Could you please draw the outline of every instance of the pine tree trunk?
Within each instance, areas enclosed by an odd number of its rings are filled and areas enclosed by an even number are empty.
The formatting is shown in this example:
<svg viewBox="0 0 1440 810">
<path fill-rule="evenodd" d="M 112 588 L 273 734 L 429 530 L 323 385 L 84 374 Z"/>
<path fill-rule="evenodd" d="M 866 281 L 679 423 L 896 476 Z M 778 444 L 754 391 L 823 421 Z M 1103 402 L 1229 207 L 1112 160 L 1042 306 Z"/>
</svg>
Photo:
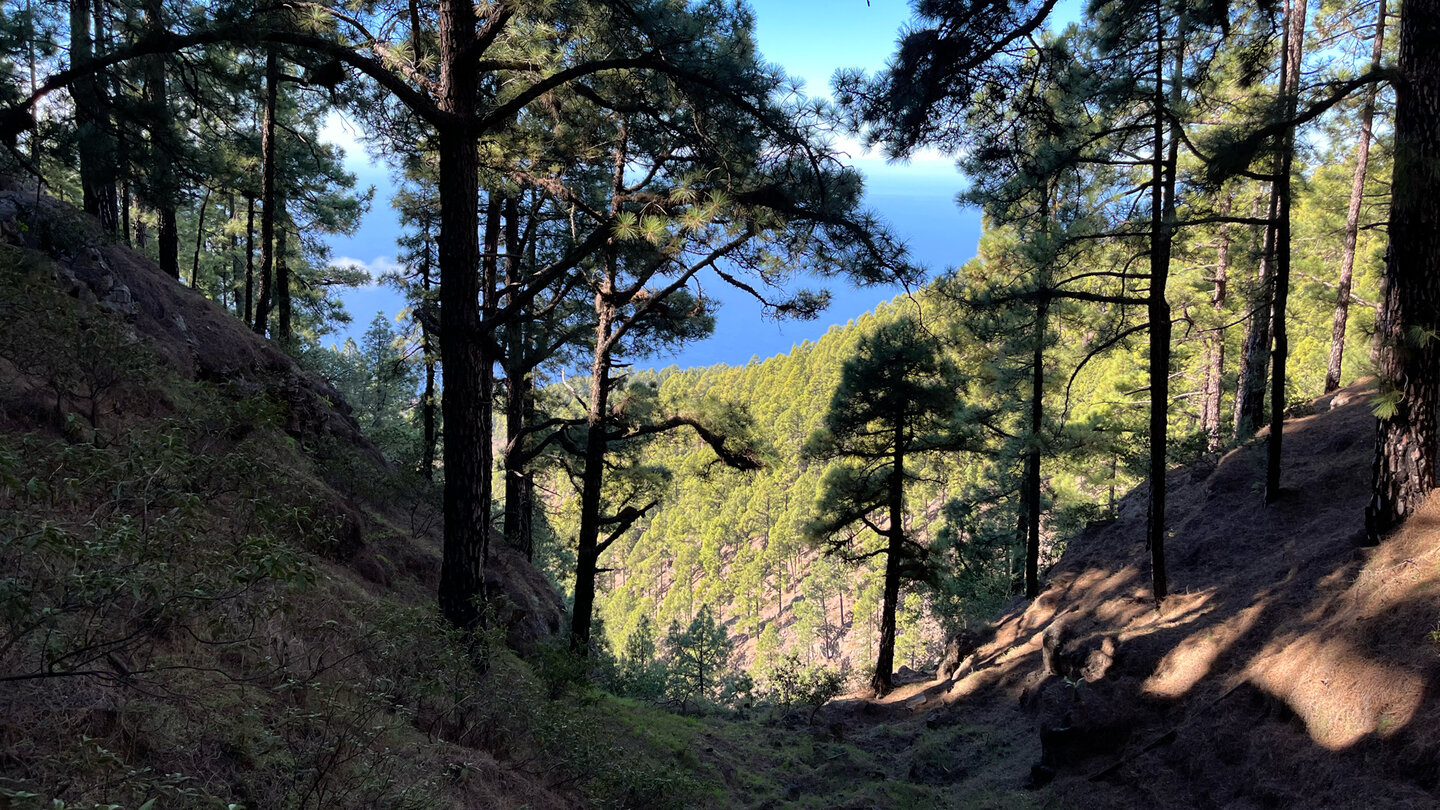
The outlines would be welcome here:
<svg viewBox="0 0 1440 810">
<path fill-rule="evenodd" d="M 1272 224 L 1275 231 L 1275 273 L 1271 316 L 1273 336 L 1270 423 L 1267 452 L 1266 503 L 1273 503 L 1279 498 L 1283 447 L 1283 424 L 1286 399 L 1286 367 L 1288 356 L 1287 310 L 1290 272 L 1291 244 L 1291 173 L 1295 148 L 1295 131 L 1292 125 L 1282 137 L 1275 189 L 1278 200 L 1277 215 Z M 1287 11 L 1287 29 L 1284 37 L 1285 63 L 1282 75 L 1286 119 L 1294 119 L 1298 106 L 1299 75 L 1301 70 L 1306 22 L 1306 0 L 1289 0 Z"/>
<path fill-rule="evenodd" d="M 179 158 L 169 102 L 165 58 L 158 54 L 146 58 L 146 93 L 151 109 L 150 131 L 152 144 L 150 192 L 151 202 L 157 212 L 157 250 L 159 267 L 174 279 L 180 279 L 179 258 L 179 234 L 176 206 L 180 188 L 173 162 Z M 162 3 L 158 0 L 148 0 L 145 10 L 147 28 L 156 32 L 165 30 Z"/>
<path fill-rule="evenodd" d="M 1175 170 L 1178 140 L 1173 132 L 1167 149 L 1165 139 L 1166 88 L 1164 78 L 1164 39 L 1163 6 L 1156 2 L 1156 36 L 1157 56 L 1155 75 L 1151 217 L 1150 284 L 1148 297 L 1150 408 L 1149 433 L 1149 469 L 1150 487 L 1148 509 L 1147 546 L 1151 555 L 1153 593 L 1158 602 L 1168 594 L 1168 581 L 1164 556 L 1168 425 L 1168 390 L 1171 330 L 1171 313 L 1166 294 L 1174 217 Z M 1178 85 L 1183 56 L 1177 43 L 1175 80 Z M 1177 42 L 1183 42 L 1183 25 Z"/>
<path fill-rule="evenodd" d="M 475 6 L 467 0 L 441 0 L 439 7 L 439 37 L 440 105 L 448 120 L 437 129 L 441 223 L 437 246 L 440 268 L 441 360 L 444 370 L 442 410 L 446 436 L 443 446 L 445 476 L 443 557 L 438 597 L 442 612 L 450 623 L 463 627 L 477 626 L 480 615 L 478 602 L 483 598 L 483 572 L 491 510 L 493 356 L 480 319 L 478 232 L 479 178 L 474 121 L 477 95 L 477 72 L 462 58 L 476 38 Z"/>
<path fill-rule="evenodd" d="M 253 197 L 247 196 L 247 220 L 245 258 L 244 295 L 244 322 L 246 326 L 253 329 L 255 321 L 254 314 L 255 276 L 254 270 L 255 201 Z"/>
<path fill-rule="evenodd" d="M 189 286 L 193 289 L 198 289 L 198 274 L 200 255 L 202 250 L 205 231 L 204 226 L 211 192 L 210 188 L 206 187 L 199 207 L 197 229 L 192 260 L 192 272 Z"/>
<path fill-rule="evenodd" d="M 507 544 L 524 554 L 527 559 L 533 559 L 533 537 L 531 531 L 531 517 L 533 506 L 533 479 L 529 473 L 528 444 L 523 431 L 533 422 L 533 379 L 530 373 L 530 361 L 523 320 L 514 312 L 505 327 L 505 355 L 503 363 L 506 377 L 506 450 L 504 458 L 504 508 L 503 531 Z M 518 196 L 507 195 L 504 201 L 505 280 L 510 290 L 520 290 L 522 249 L 520 236 Z"/>
<path fill-rule="evenodd" d="M 897 420 L 894 439 L 895 447 L 892 459 L 892 469 L 888 483 L 888 502 L 889 520 L 884 587 L 880 627 L 880 634 L 874 674 L 870 685 L 876 697 L 887 695 L 893 688 L 894 651 L 897 632 L 896 620 L 900 583 L 900 568 L 904 551 L 904 419 L 902 414 Z"/>
<path fill-rule="evenodd" d="M 437 438 L 436 409 L 436 365 L 437 349 L 428 319 L 421 319 L 422 345 L 425 370 L 425 380 L 421 406 L 423 433 L 423 443 L 421 455 L 421 471 L 427 481 L 433 481 Z M 428 244 L 423 246 L 421 274 L 422 288 L 425 292 L 425 300 L 429 302 L 429 293 L 432 288 L 432 270 L 430 260 L 430 248 Z M 429 239 L 429 227 L 427 223 L 425 237 Z"/>
<path fill-rule="evenodd" d="M 1044 382 L 1044 350 L 1048 321 L 1048 290 L 1042 289 L 1042 297 L 1037 304 L 1032 364 L 1029 439 L 1030 446 L 1026 450 L 1022 501 L 1024 513 L 1025 545 L 1025 594 L 1032 599 L 1039 595 L 1038 563 L 1040 550 L 1041 472 L 1041 433 L 1043 422 Z M 1048 285 L 1048 279 L 1042 279 L 1042 285 Z"/>
<path fill-rule="evenodd" d="M 117 175 L 116 154 L 103 86 L 102 73 L 87 74 L 70 85 L 70 91 L 75 103 L 83 210 L 98 219 L 105 230 L 114 233 L 118 225 L 118 208 L 115 185 Z M 90 0 L 70 0 L 70 59 L 72 67 L 81 68 L 94 59 L 94 45 L 91 38 L 92 8 Z"/>
<path fill-rule="evenodd" d="M 1207 451 L 1216 453 L 1224 447 L 1224 439 L 1221 432 L 1221 419 L 1223 392 L 1222 382 L 1225 357 L 1225 329 L 1218 325 L 1206 335 L 1206 372 L 1202 413 L 1202 426 L 1207 438 Z M 1216 252 L 1217 257 L 1211 297 L 1212 309 L 1217 317 L 1217 322 L 1222 318 L 1227 296 L 1231 241 L 1228 224 L 1222 224 L 1219 228 Z M 1221 214 L 1228 217 L 1233 199 L 1227 197 L 1222 204 Z"/>
<path fill-rule="evenodd" d="M 1414 512 L 1435 484 L 1440 437 L 1437 421 L 1440 393 L 1440 193 L 1440 78 L 1440 14 L 1440 0 L 1412 0 L 1401 5 L 1399 63 L 1394 123 L 1395 162 L 1389 230 L 1390 249 L 1385 272 L 1386 287 L 1381 322 L 1384 335 L 1381 362 L 1382 396 L 1394 404 L 1389 414 L 1379 420 L 1372 500 L 1366 512 L 1367 535 L 1374 543 Z"/>
<path fill-rule="evenodd" d="M 239 238 L 234 229 L 234 224 L 238 213 L 238 209 L 235 192 L 231 191 L 227 194 L 228 222 L 228 230 L 230 230 L 229 245 L 231 260 L 230 274 L 227 282 L 224 286 L 224 290 L 230 294 L 238 317 L 243 315 L 236 285 L 242 274 L 239 250 Z"/>
<path fill-rule="evenodd" d="M 1361 110 L 1360 133 L 1357 148 L 1356 164 L 1346 219 L 1344 249 L 1337 287 L 1337 297 L 1332 326 L 1332 341 L 1324 387 L 1324 393 L 1330 393 L 1340 386 L 1353 275 L 1354 262 L 1359 230 L 1359 219 L 1368 169 L 1368 161 L 1373 120 L 1378 92 L 1378 85 L 1372 84 L 1366 88 Z M 1384 36 L 1386 21 L 1386 0 L 1379 0 L 1375 35 L 1373 39 L 1371 69 L 1378 69 L 1382 64 Z"/>
<path fill-rule="evenodd" d="M 157 242 L 158 262 L 162 270 L 176 279 L 180 279 L 178 262 L 179 250 L 179 234 L 176 209 L 173 202 L 161 202 L 157 208 Z"/>
<path fill-rule="evenodd" d="M 277 314 L 277 341 L 286 352 L 293 352 L 292 303 L 291 295 L 292 283 L 287 256 L 288 248 L 288 217 L 286 209 L 287 201 L 282 195 L 276 198 L 276 223 L 274 264 L 275 268 L 274 284 Z"/>
<path fill-rule="evenodd" d="M 608 436 L 607 418 L 611 360 L 610 343 L 615 313 L 610 297 L 614 289 L 615 272 L 613 254 L 607 257 L 606 277 L 595 297 L 597 320 L 596 333 L 597 343 L 591 370 L 590 405 L 587 415 L 586 438 L 580 507 L 580 522 L 577 540 L 577 556 L 572 618 L 571 648 L 583 654 L 588 651 L 595 591 L 595 578 L 598 567 L 601 495 L 604 481 L 603 468 Z"/>
<path fill-rule="evenodd" d="M 261 263 L 252 329 L 257 334 L 263 336 L 267 333 L 271 303 L 275 253 L 275 230 L 278 198 L 277 187 L 277 174 L 276 121 L 280 67 L 277 53 L 272 49 L 267 53 L 265 97 L 262 130 L 262 146 L 261 235 L 260 239 Z"/>
<path fill-rule="evenodd" d="M 1270 342 L 1270 303 L 1272 299 L 1274 241 L 1275 233 L 1272 225 L 1266 227 L 1263 250 L 1258 269 L 1256 290 L 1249 302 L 1251 309 L 1246 321 L 1247 327 L 1241 355 L 1234 410 L 1233 439 L 1237 444 L 1254 437 L 1259 425 L 1264 421 L 1264 397 L 1268 371 L 1268 353 Z M 1277 219 L 1279 202 L 1272 189 L 1267 210 L 1267 220 L 1272 223 Z"/>
</svg>

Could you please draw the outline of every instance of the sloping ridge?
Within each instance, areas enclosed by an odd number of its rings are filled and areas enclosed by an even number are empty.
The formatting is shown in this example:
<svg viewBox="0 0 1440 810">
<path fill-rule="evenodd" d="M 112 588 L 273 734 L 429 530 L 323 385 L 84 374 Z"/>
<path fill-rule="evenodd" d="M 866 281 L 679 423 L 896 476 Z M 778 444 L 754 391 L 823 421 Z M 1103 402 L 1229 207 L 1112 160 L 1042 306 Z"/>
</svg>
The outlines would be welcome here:
<svg viewBox="0 0 1440 810">
<path fill-rule="evenodd" d="M 574 798 L 508 761 L 537 748 L 519 711 L 539 689 L 527 667 L 492 643 L 489 670 L 479 673 L 431 607 L 440 561 L 440 518 L 433 489 L 391 467 L 363 435 L 340 394 L 218 306 L 170 278 L 141 254 L 117 243 L 68 205 L 0 175 L 0 560 L 3 609 L 0 640 L 0 807 L 77 806 L 381 806 L 567 807 Z M 486 580 L 511 647 L 525 648 L 560 629 L 564 603 L 541 574 L 509 549 L 497 549 Z"/>
<path fill-rule="evenodd" d="M 377 527 L 367 525 L 366 507 L 383 512 L 407 509 L 399 500 L 421 500 L 419 493 L 378 492 L 370 485 L 395 476 L 377 447 L 362 433 L 349 405 L 338 391 L 207 297 L 169 277 L 144 255 L 104 235 L 93 218 L 80 215 L 69 204 L 36 192 L 34 186 L 0 176 L 0 241 L 42 255 L 60 290 L 87 306 L 107 310 L 111 319 L 122 319 L 157 357 L 167 374 L 225 387 L 232 398 L 261 395 L 279 404 L 285 433 L 312 457 L 328 446 L 344 448 L 350 471 L 320 470 L 337 495 L 347 537 L 340 547 L 343 561 L 372 583 L 386 588 L 402 584 L 422 586 L 406 596 L 428 599 L 438 584 L 440 519 L 422 508 L 424 530 L 417 533 L 418 543 L 392 542 L 370 550 L 361 536 Z M 565 609 L 557 592 L 534 567 L 499 543 L 485 583 L 491 594 L 503 594 L 512 610 L 507 615 L 512 646 L 527 649 L 538 639 L 558 632 Z M 176 407 L 162 387 L 144 380 L 121 380 L 101 405 L 101 414 L 123 422 L 127 417 L 161 415 Z M 43 413 L 57 407 L 42 380 L 27 380 L 24 372 L 7 376 L 0 359 L 0 382 L 7 383 L 22 402 L 0 410 L 0 429 L 8 411 L 29 409 L 33 418 L 23 422 L 44 422 Z M 400 565 L 403 576 L 384 570 L 388 561 Z"/>
<path fill-rule="evenodd" d="M 1374 384 L 1361 383 L 1314 401 L 1311 414 L 1286 421 L 1284 491 L 1277 504 L 1263 504 L 1265 436 L 1228 453 L 1170 471 L 1167 553 L 1172 593 L 1158 610 L 1150 593 L 1144 486 L 1122 501 L 1116 521 L 1093 525 L 1070 541 L 1037 600 L 1014 602 L 952 679 L 904 688 L 888 699 L 889 711 L 925 717 L 927 724 L 962 722 L 990 727 L 1010 740 L 1011 754 L 973 776 L 998 789 L 1021 782 L 1059 797 L 1063 807 L 1440 807 L 1440 499 L 1432 498 L 1403 528 L 1376 548 L 1360 548 L 1373 449 L 1374 419 L 1368 404 Z"/>
<path fill-rule="evenodd" d="M 290 406 L 285 429 L 294 437 L 332 437 L 360 449 L 372 462 L 383 463 L 375 446 L 362 435 L 341 395 L 324 381 L 301 370 L 295 361 L 268 341 L 250 332 L 239 320 L 197 292 L 166 276 L 154 263 L 136 251 L 105 237 L 92 219 L 78 215 L 68 204 L 34 192 L 34 188 L 0 177 L 0 242 L 34 250 L 52 260 L 54 279 L 62 291 L 81 302 L 106 308 L 132 325 L 169 370 L 185 378 L 237 385 L 246 393 L 268 388 L 282 395 Z M 164 404 L 152 400 L 144 406 L 150 410 L 164 409 Z"/>
</svg>

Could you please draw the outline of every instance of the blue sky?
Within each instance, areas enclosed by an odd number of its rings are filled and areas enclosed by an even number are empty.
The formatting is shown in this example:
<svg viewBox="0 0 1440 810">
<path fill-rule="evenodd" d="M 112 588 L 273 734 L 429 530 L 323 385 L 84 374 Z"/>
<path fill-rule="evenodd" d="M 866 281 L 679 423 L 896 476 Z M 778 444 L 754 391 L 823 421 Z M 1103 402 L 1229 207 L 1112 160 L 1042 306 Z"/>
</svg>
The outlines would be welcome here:
<svg viewBox="0 0 1440 810">
<path fill-rule="evenodd" d="M 804 81 L 807 94 L 828 96 L 830 79 L 837 69 L 857 67 L 873 72 L 883 67 L 910 12 L 905 0 L 751 0 L 756 16 L 756 42 L 764 58 Z M 948 157 L 924 152 L 905 164 L 892 164 L 875 154 L 867 154 L 852 140 L 839 140 L 840 148 L 852 157 L 850 162 L 866 175 L 866 202 L 909 246 L 914 260 L 934 271 L 963 263 L 974 254 L 980 231 L 979 213 L 956 207 L 955 196 L 964 183 Z M 638 364 L 659 367 L 675 364 L 684 367 L 717 363 L 739 364 L 788 351 L 795 343 L 820 337 L 832 324 L 845 323 L 902 291 L 897 287 L 854 289 L 837 280 L 828 284 L 833 296 L 831 307 L 813 322 L 779 322 L 763 318 L 758 305 L 739 294 L 727 295 L 707 284 L 707 293 L 721 293 L 715 334 L 672 355 L 652 357 Z M 347 168 L 358 175 L 360 185 L 376 185 L 375 201 L 356 235 L 331 239 L 333 257 L 361 264 L 375 273 L 393 265 L 399 228 L 396 215 L 389 203 L 389 171 L 368 158 L 345 123 L 332 120 L 324 134 L 347 149 Z M 358 338 L 378 311 L 393 318 L 402 306 L 399 298 L 387 288 L 369 287 L 345 295 L 346 306 L 354 318 L 349 334 Z"/>
</svg>

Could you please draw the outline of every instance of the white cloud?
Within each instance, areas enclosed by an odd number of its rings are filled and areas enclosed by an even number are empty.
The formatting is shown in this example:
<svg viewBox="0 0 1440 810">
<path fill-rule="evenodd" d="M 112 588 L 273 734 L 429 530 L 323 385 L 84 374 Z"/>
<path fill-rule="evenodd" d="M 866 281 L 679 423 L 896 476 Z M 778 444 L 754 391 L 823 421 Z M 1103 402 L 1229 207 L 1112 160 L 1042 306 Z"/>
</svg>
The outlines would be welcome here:
<svg viewBox="0 0 1440 810">
<path fill-rule="evenodd" d="M 385 166 L 373 159 L 359 138 L 360 128 L 351 118 L 332 108 L 326 115 L 319 131 L 320 140 L 340 147 L 344 153 L 343 165 L 348 172 L 364 177 L 385 176 L 387 171 Z"/>
<path fill-rule="evenodd" d="M 887 160 L 883 152 L 877 149 L 868 149 L 855 135 L 845 134 L 834 139 L 833 146 L 840 153 L 848 156 L 848 161 L 858 166 L 875 166 L 879 165 L 900 166 L 919 166 L 948 167 L 954 165 L 955 158 L 931 147 L 924 147 L 917 150 L 906 160 L 893 162 Z"/>
<path fill-rule="evenodd" d="M 390 257 L 386 256 L 376 256 L 368 261 L 343 256 L 332 259 L 330 265 L 338 267 L 356 268 L 363 271 L 371 276 L 371 286 L 378 286 L 379 277 L 384 273 L 401 272 L 404 268 Z"/>
</svg>

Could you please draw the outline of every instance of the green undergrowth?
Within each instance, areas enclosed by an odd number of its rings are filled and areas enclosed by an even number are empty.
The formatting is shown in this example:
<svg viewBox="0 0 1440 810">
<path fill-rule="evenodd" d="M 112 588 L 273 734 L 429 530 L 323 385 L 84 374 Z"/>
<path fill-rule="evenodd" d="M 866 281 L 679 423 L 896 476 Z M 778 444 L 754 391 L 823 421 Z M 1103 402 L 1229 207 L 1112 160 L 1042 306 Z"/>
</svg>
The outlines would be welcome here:
<svg viewBox="0 0 1440 810">
<path fill-rule="evenodd" d="M 543 654 L 527 662 L 503 647 L 503 633 L 460 634 L 440 620 L 423 583 L 394 565 L 386 588 L 349 567 L 357 546 L 382 537 L 433 554 L 438 526 L 422 491 L 335 438 L 288 435 L 285 400 L 262 385 L 217 385 L 177 377 L 123 318 L 56 292 L 43 256 L 21 251 L 0 269 L 0 669 L 0 808 L 140 808 L 506 808 L 1027 807 L 1023 793 L 979 800 L 940 778 L 953 758 L 987 750 L 981 741 L 924 729 L 903 744 L 882 734 L 845 740 L 807 707 L 682 715 L 646 701 L 618 698 L 578 683 L 560 655 Z"/>
<path fill-rule="evenodd" d="M 983 774 L 1015 753 L 991 731 L 979 727 L 954 726 L 931 729 L 916 723 L 890 734 L 887 726 L 861 727 L 853 740 L 837 724 L 807 722 L 803 712 L 716 713 L 686 717 L 649 703 L 604 695 L 566 709 L 587 731 L 579 736 L 591 746 L 586 754 L 555 752 L 558 758 L 581 757 L 569 766 L 590 776 L 583 789 L 596 807 L 807 808 L 830 810 L 837 808 L 903 807 L 966 810 L 982 808 L 1044 808 L 1044 796 L 1023 790 L 1018 783 L 997 787 Z"/>
<path fill-rule="evenodd" d="M 444 626 L 429 603 L 408 603 L 368 585 L 343 564 L 364 536 L 405 536 L 417 511 L 397 508 L 394 522 L 367 493 L 405 493 L 398 476 L 331 440 L 286 434 L 286 400 L 271 384 L 216 385 L 178 377 L 124 318 L 56 291 L 45 256 L 8 247 L 0 271 L 0 609 L 0 808 L 433 808 L 473 795 L 479 804 L 506 806 L 490 787 L 497 766 L 491 749 L 534 746 L 513 707 L 525 703 L 523 669 L 490 638 L 464 639 Z M 468 775 L 489 768 L 483 781 Z"/>
</svg>

